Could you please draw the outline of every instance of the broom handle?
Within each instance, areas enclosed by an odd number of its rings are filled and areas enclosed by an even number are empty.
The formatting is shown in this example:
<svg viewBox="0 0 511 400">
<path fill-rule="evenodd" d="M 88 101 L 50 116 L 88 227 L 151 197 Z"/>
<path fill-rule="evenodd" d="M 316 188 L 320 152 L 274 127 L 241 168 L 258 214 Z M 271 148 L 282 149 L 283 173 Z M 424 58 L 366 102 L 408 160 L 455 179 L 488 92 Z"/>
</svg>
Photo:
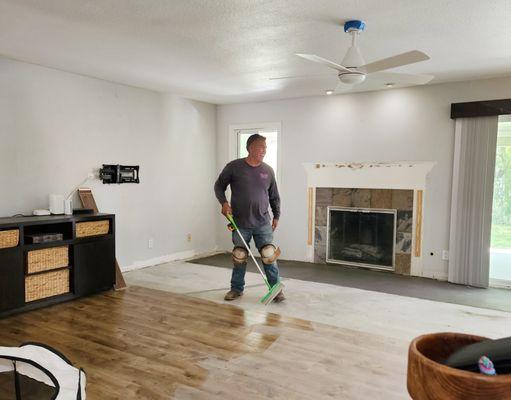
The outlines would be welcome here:
<svg viewBox="0 0 511 400">
<path fill-rule="evenodd" d="M 271 286 L 261 268 L 257 262 L 250 248 L 247 244 L 241 233 L 236 225 L 232 216 L 228 214 L 227 219 L 232 223 L 235 230 L 242 241 L 247 250 L 261 275 L 268 288 L 271 289 Z"/>
</svg>

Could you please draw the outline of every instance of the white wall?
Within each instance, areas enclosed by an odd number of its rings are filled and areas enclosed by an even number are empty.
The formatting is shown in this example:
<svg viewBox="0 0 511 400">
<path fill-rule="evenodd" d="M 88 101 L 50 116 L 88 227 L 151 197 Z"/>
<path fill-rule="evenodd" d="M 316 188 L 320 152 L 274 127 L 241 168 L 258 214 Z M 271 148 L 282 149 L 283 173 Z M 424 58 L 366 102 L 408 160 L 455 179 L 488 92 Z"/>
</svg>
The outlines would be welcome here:
<svg viewBox="0 0 511 400">
<path fill-rule="evenodd" d="M 215 141 L 216 106 L 63 72 L 0 57 L 0 216 L 27 213 L 36 208 L 48 208 L 48 193 L 67 193 L 93 169 L 107 163 L 140 165 L 141 184 L 105 185 L 96 180 L 90 184 L 101 212 L 114 212 L 117 217 L 117 255 L 122 268 L 150 263 L 156 259 L 179 253 L 183 255 L 213 250 L 216 246 L 215 223 L 216 202 L 212 190 L 216 166 Z M 154 237 L 154 249 L 148 249 L 148 240 Z M 188 242 L 186 236 L 192 233 L 192 241 Z"/>
<path fill-rule="evenodd" d="M 211 251 L 218 244 L 225 249 L 230 249 L 229 236 L 211 188 L 215 177 L 228 160 L 228 125 L 267 122 L 282 122 L 282 219 L 276 238 L 287 259 L 306 260 L 307 214 L 305 173 L 301 162 L 376 161 L 413 160 L 438 162 L 430 176 L 425 203 L 427 213 L 424 227 L 425 275 L 442 277 L 446 275 L 447 262 L 441 260 L 441 250 L 448 248 L 448 239 L 454 124 L 449 115 L 451 102 L 511 97 L 511 79 L 495 79 L 339 96 L 306 98 L 258 103 L 216 106 L 10 60 L 0 57 L 0 216 L 29 212 L 35 208 L 46 208 L 48 193 L 67 193 L 93 168 L 97 168 L 103 163 L 139 164 L 141 168 L 141 185 L 104 185 L 97 181 L 91 182 L 100 210 L 117 214 L 117 254 L 122 267 L 136 266 L 167 259 L 169 255 Z M 154 249 L 148 249 L 147 240 L 154 237 Z M 192 241 L 187 243 L 187 233 L 192 233 Z"/>
<path fill-rule="evenodd" d="M 424 276 L 445 278 L 447 274 L 447 262 L 441 260 L 441 251 L 448 248 L 454 130 L 454 122 L 450 118 L 450 103 L 457 102 L 504 98 L 511 98 L 511 78 L 463 82 L 330 97 L 326 96 L 256 103 L 218 106 L 217 111 L 217 173 L 229 159 L 228 148 L 229 125 L 266 122 L 282 122 L 282 181 L 281 185 L 282 213 L 279 229 L 276 234 L 276 241 L 283 251 L 283 259 L 306 260 L 307 220 L 307 198 L 305 174 L 302 162 L 389 161 L 408 160 L 437 162 L 429 178 L 426 194 L 423 249 L 426 253 L 424 261 Z M 231 249 L 228 233 L 219 224 L 218 241 L 223 249 Z"/>
</svg>

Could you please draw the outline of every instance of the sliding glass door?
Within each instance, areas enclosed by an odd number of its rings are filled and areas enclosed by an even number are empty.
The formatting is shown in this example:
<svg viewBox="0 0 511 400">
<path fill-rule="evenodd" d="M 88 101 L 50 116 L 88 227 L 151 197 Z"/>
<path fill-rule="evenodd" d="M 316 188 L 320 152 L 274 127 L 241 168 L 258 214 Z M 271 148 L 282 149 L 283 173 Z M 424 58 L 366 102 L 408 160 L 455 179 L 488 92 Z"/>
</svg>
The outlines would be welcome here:
<svg viewBox="0 0 511 400">
<path fill-rule="evenodd" d="M 491 245 L 490 252 L 490 283 L 492 286 L 511 287 L 511 116 L 502 116 L 499 118 L 494 187 L 492 217 Z"/>
</svg>

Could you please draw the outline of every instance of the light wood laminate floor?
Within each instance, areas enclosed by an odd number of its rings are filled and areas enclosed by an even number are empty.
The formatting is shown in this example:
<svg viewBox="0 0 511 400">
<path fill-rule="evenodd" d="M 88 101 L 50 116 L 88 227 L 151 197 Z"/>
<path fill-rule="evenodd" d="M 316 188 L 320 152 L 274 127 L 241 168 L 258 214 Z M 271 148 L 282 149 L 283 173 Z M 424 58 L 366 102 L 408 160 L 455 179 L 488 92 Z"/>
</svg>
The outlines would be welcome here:
<svg viewBox="0 0 511 400">
<path fill-rule="evenodd" d="M 107 293 L 14 316 L 0 320 L 0 345 L 15 346 L 27 341 L 45 342 L 63 352 L 76 366 L 84 368 L 87 374 L 87 399 L 341 399 L 407 399 L 404 374 L 406 362 L 403 356 L 408 342 L 386 337 L 256 310 L 244 310 L 235 306 L 214 303 L 207 300 L 131 285 L 126 291 Z"/>
</svg>

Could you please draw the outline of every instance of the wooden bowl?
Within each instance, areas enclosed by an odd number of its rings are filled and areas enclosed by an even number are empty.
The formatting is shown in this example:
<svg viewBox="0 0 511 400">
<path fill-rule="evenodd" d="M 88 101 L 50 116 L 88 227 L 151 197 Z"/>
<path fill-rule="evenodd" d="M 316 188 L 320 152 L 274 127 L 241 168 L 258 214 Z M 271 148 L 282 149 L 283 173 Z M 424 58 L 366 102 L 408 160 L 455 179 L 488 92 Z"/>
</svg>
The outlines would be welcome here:
<svg viewBox="0 0 511 400">
<path fill-rule="evenodd" d="M 490 400 L 511 399 L 511 374 L 492 376 L 488 376 L 478 373 L 461 370 L 449 367 L 440 363 L 461 347 L 487 339 L 483 337 L 456 333 L 437 333 L 425 335 L 415 338 L 409 346 L 408 359 L 407 387 L 409 393 L 414 400 L 448 400 L 452 399 L 467 400 Z"/>
</svg>

